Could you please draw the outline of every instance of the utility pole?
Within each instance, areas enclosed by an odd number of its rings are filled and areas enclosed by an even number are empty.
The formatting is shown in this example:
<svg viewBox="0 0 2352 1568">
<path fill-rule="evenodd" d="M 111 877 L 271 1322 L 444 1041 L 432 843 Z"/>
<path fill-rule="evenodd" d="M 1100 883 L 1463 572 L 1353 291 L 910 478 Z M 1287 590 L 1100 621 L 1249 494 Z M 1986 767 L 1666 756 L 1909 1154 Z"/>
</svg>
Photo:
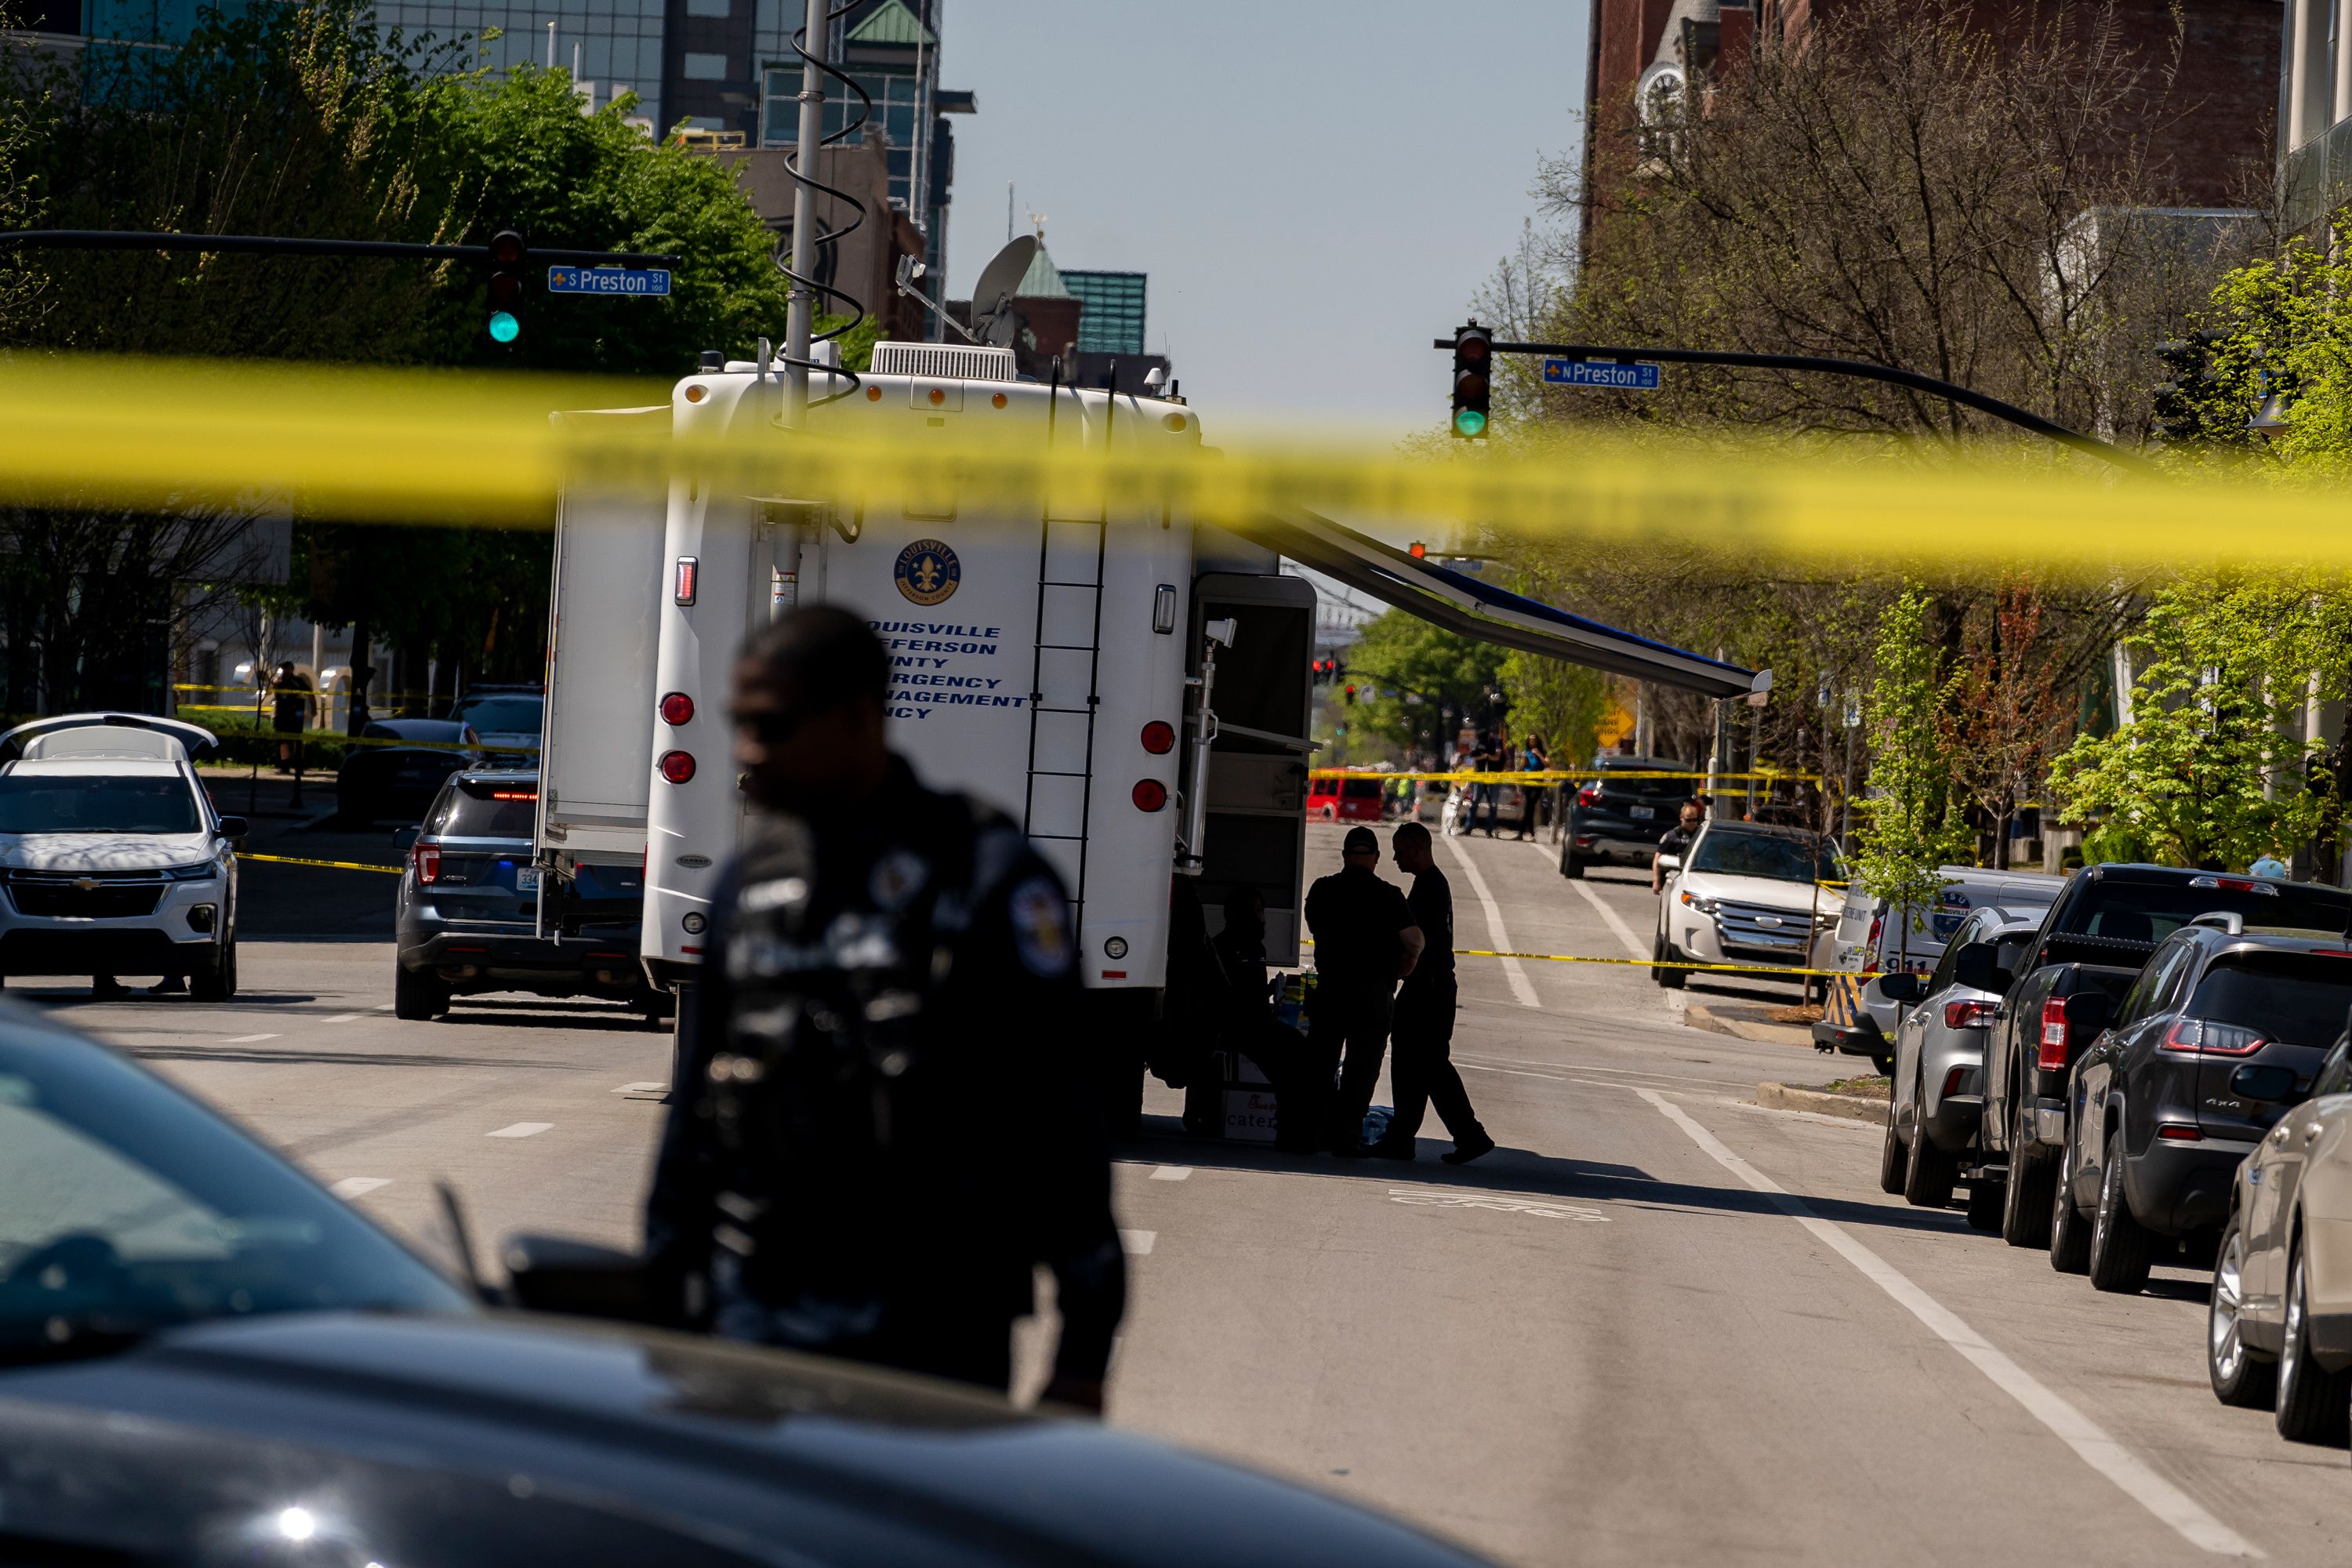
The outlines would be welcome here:
<svg viewBox="0 0 2352 1568">
<path fill-rule="evenodd" d="M 815 166 L 823 134 L 824 76 L 822 65 L 828 45 L 827 0 L 807 0 L 804 16 L 804 58 L 795 161 L 792 272 L 799 278 L 813 278 L 816 263 Z M 789 295 L 786 331 L 786 393 L 783 424 L 794 429 L 804 423 L 807 405 L 815 289 L 795 281 Z"/>
</svg>

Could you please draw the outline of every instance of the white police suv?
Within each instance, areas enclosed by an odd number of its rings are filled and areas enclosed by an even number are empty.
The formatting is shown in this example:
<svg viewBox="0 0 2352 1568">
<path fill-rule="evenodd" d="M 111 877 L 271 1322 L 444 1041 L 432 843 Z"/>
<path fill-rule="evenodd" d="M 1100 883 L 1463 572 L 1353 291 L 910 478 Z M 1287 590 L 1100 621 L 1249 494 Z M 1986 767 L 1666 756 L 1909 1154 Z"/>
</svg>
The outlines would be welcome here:
<svg viewBox="0 0 2352 1568">
<path fill-rule="evenodd" d="M 0 736 L 0 975 L 164 976 L 184 978 L 197 1000 L 226 1000 L 236 990 L 235 842 L 246 835 L 245 819 L 216 815 L 191 762 L 217 744 L 211 731 L 177 721 L 121 713 L 84 713 L 39 720 Z"/>
</svg>

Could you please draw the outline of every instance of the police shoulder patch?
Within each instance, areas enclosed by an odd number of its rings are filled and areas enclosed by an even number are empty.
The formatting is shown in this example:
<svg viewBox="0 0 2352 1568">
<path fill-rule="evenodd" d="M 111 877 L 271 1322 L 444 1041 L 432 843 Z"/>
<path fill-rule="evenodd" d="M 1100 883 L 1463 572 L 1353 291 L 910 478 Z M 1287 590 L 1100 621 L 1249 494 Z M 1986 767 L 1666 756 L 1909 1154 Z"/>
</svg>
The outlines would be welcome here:
<svg viewBox="0 0 2352 1568">
<path fill-rule="evenodd" d="M 1074 947 L 1068 931 L 1068 911 L 1066 899 L 1050 879 L 1034 875 L 1015 886 L 1009 898 L 1008 908 L 1016 950 L 1024 967 L 1039 977 L 1053 978 L 1069 973 L 1074 963 Z"/>
</svg>

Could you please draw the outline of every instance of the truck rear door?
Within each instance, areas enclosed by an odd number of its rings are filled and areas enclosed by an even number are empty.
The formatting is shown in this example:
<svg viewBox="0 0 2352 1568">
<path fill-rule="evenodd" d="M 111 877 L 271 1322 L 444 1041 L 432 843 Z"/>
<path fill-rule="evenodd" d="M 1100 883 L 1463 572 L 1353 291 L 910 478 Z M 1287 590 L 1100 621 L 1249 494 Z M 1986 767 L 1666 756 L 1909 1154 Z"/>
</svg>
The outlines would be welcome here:
<svg viewBox="0 0 2352 1568">
<path fill-rule="evenodd" d="M 657 693 L 655 689 L 660 597 L 666 586 L 662 557 L 667 497 L 656 489 L 611 488 L 566 491 L 561 502 L 555 542 L 537 847 L 573 858 L 635 866 L 643 860 Z M 667 407 L 650 415 L 582 416 L 606 418 L 669 417 Z"/>
</svg>

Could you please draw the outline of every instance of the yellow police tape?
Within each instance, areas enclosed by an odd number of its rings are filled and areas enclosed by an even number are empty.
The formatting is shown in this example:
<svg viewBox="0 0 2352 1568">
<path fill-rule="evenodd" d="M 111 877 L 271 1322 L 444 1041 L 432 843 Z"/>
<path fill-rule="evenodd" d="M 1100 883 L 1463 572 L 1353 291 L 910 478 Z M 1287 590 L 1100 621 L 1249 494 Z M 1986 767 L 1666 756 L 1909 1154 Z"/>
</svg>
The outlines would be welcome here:
<svg viewBox="0 0 2352 1568">
<path fill-rule="evenodd" d="M 1382 770 L 1336 768 L 1317 768 L 1308 770 L 1309 779 L 1370 779 L 1374 780 L 1530 784 L 1541 785 L 1602 779 L 1612 783 L 1627 779 L 1703 781 L 1711 777 L 1719 784 L 1781 781 L 1820 783 L 1820 774 L 1767 769 L 1749 772 L 1651 772 L 1575 770 L 1531 770 L 1485 772 L 1471 770 Z"/>
<path fill-rule="evenodd" d="M 362 371 L 277 363 L 194 363 L 21 353 L 0 364 L 0 502 L 57 507 L 220 508 L 386 521 L 547 525 L 562 485 L 640 489 L 656 513 L 672 477 L 726 494 L 822 503 L 848 521 L 864 514 L 1034 518 L 1050 489 L 1055 509 L 1113 498 L 1119 511 L 1234 523 L 1299 507 L 1376 523 L 1472 524 L 1567 536 L 1617 549 L 1710 546 L 1745 560 L 1778 558 L 1895 571 L 2020 565 L 2097 575 L 2164 564 L 2352 564 L 2341 490 L 2207 474 L 2153 479 L 2066 458 L 2023 458 L 2011 446 L 1995 461 L 1895 455 L 1882 446 L 1852 461 L 1790 442 L 1705 450 L 1578 432 L 1573 447 L 1447 442 L 1408 452 L 1370 443 L 1273 442 L 1203 453 L 1200 413 L 1121 399 L 1129 437 L 1105 448 L 1098 431 L 1066 418 L 1049 448 L 1028 414 L 970 401 L 967 410 L 919 422 L 902 407 L 837 405 L 795 432 L 752 413 L 728 439 L 672 440 L 670 384 L 434 371 Z M 635 409 L 647 417 L 550 418 L 560 411 Z"/>
<path fill-rule="evenodd" d="M 238 852 L 236 857 L 239 860 L 402 875 L 405 867 L 362 863 L 345 862 L 244 852 Z"/>
</svg>

